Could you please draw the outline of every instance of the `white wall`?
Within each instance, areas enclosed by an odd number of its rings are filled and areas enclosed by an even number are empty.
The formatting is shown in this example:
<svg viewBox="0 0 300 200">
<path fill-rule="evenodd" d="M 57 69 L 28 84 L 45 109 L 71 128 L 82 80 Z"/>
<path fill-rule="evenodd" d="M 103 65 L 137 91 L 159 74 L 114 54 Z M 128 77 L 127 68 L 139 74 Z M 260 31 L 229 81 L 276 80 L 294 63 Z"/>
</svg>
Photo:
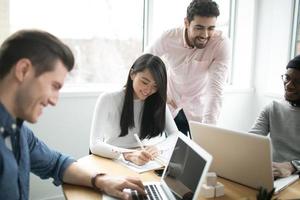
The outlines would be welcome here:
<svg viewBox="0 0 300 200">
<path fill-rule="evenodd" d="M 63 152 L 76 158 L 76 159 L 88 155 L 89 141 L 89 133 L 94 106 L 98 95 L 96 94 L 92 96 L 76 96 L 62 95 L 61 99 L 56 107 L 47 108 L 36 125 L 29 124 L 37 136 L 50 146 L 59 151 Z M 30 199 L 34 200 L 43 199 L 63 199 L 61 189 L 56 187 L 52 184 L 52 180 L 43 181 L 34 175 L 31 175 L 30 186 Z"/>
<path fill-rule="evenodd" d="M 284 68 L 289 58 L 289 46 L 292 9 L 293 0 L 256 0 L 256 14 L 254 44 L 253 42 L 254 52 L 253 66 L 254 70 L 253 85 L 255 89 L 237 90 L 227 90 L 224 96 L 224 100 L 219 125 L 220 126 L 237 130 L 248 131 L 262 107 L 272 100 L 278 98 L 281 94 L 273 96 L 272 86 L 272 82 L 266 82 L 269 73 L 275 73 L 274 66 L 281 66 Z M 96 93 L 91 95 L 77 96 L 63 95 L 58 105 L 54 108 L 50 108 L 45 111 L 38 124 L 30 125 L 36 134 L 38 136 L 48 144 L 58 150 L 74 156 L 75 158 L 79 158 L 88 154 L 89 134 L 94 105 L 96 101 L 98 94 Z M 42 181 L 31 176 L 30 199 L 34 200 L 41 199 L 63 199 L 61 189 L 54 187 L 50 181 Z M 243 38 L 246 40 L 250 38 Z"/>
</svg>

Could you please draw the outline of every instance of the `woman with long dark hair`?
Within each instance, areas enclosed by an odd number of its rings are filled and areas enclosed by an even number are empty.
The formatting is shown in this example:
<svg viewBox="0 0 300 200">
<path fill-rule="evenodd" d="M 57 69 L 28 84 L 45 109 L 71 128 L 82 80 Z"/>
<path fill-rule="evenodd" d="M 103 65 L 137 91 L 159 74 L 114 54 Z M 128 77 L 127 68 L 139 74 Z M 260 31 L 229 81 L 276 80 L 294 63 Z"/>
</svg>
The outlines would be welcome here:
<svg viewBox="0 0 300 200">
<path fill-rule="evenodd" d="M 166 104 L 167 88 L 167 77 L 165 65 L 160 58 L 151 54 L 144 54 L 137 59 L 131 67 L 125 87 L 120 91 L 104 93 L 100 96 L 97 102 L 91 129 L 90 145 L 90 149 L 93 154 L 116 159 L 122 156 L 127 160 L 139 165 L 143 165 L 158 155 L 168 142 L 177 135 L 178 130 Z M 167 139 L 156 145 L 146 145 L 152 141 L 164 135 L 166 132 Z M 134 136 L 135 133 L 145 144 L 145 149 L 138 149 L 133 151 L 132 148 L 140 147 Z M 174 137 L 170 137 L 172 134 Z"/>
</svg>

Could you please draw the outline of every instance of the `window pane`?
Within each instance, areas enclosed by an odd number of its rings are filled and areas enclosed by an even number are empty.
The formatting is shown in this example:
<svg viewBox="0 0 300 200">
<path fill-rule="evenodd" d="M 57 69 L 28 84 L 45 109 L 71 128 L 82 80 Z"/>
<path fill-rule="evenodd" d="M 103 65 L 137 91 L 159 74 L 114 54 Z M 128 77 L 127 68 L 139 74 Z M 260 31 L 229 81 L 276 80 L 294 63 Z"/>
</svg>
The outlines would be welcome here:
<svg viewBox="0 0 300 200">
<path fill-rule="evenodd" d="M 139 0 L 119 1 L 121 0 L 44 0 L 10 0 L 9 11 L 9 29 L 11 33 L 24 28 L 36 28 L 45 30 L 50 32 L 62 39 L 69 44 L 75 55 L 76 59 L 75 69 L 71 73 L 68 78 L 68 83 L 99 83 L 124 84 L 129 69 L 132 63 L 142 52 L 143 32 L 143 1 Z"/>
<path fill-rule="evenodd" d="M 215 0 L 215 2 L 219 5 L 220 15 L 218 18 L 217 23 L 217 29 L 221 30 L 224 33 L 228 36 L 229 36 L 230 15 L 230 1 L 232 0 Z"/>
<path fill-rule="evenodd" d="M 150 14 L 151 19 L 150 22 L 150 33 L 149 37 L 150 43 L 158 37 L 160 36 L 163 31 L 173 28 L 177 27 L 184 26 L 184 19 L 186 15 L 187 8 L 191 1 L 192 0 L 182 0 L 175 3 L 173 0 L 166 0 L 162 1 L 158 0 L 153 0 L 149 2 L 151 3 L 150 8 L 151 9 Z M 217 29 L 222 30 L 227 36 L 229 31 L 230 11 L 230 0 L 215 0 L 219 7 L 220 11 L 220 15 L 217 21 Z M 171 4 L 172 9 L 169 9 Z M 166 10 L 168 11 L 166 15 Z"/>
<path fill-rule="evenodd" d="M 297 14 L 298 18 L 297 16 L 297 24 L 296 35 L 295 50 L 295 56 L 300 54 L 300 13 L 298 8 L 298 13 L 294 13 Z"/>
</svg>

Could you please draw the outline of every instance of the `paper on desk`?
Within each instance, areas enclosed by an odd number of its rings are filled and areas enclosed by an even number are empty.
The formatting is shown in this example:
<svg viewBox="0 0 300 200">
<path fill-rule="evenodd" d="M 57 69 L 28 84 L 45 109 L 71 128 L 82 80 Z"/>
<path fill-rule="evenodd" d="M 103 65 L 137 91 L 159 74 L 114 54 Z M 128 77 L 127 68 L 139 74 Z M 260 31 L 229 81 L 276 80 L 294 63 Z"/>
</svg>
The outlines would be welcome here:
<svg viewBox="0 0 300 200">
<path fill-rule="evenodd" d="M 161 164 L 161 162 L 157 162 L 156 160 L 150 161 L 144 165 L 140 166 L 133 163 L 124 159 L 123 156 L 120 159 L 116 160 L 115 161 L 125 166 L 138 173 L 142 173 L 144 172 L 162 168 L 168 164 L 169 160 L 174 148 L 174 144 L 169 145 L 169 146 L 162 149 L 162 154 L 158 156 L 158 159 L 164 163 L 164 165 Z"/>
<path fill-rule="evenodd" d="M 129 161 L 123 160 L 125 159 L 119 159 L 121 160 L 117 160 L 115 161 L 125 166 L 138 173 L 142 173 L 144 172 L 153 170 L 158 169 L 164 167 L 164 166 L 154 160 L 153 161 L 149 161 L 149 162 L 145 164 L 140 166 L 133 163 Z"/>
</svg>

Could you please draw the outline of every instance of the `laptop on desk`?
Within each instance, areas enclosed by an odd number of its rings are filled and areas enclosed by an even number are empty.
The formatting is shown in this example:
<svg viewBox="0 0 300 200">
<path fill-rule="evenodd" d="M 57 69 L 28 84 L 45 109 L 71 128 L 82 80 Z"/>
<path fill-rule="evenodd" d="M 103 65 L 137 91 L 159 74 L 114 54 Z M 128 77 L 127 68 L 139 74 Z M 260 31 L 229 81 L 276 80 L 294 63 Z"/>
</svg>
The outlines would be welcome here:
<svg viewBox="0 0 300 200">
<path fill-rule="evenodd" d="M 211 163 L 212 159 L 211 155 L 204 150 L 198 145 L 184 135 L 180 134 L 175 145 L 174 150 L 169 161 L 169 162 L 165 168 L 160 182 L 144 182 L 144 183 L 148 196 L 147 198 L 143 197 L 137 195 L 136 191 L 128 191 L 133 195 L 132 199 L 135 200 L 143 199 L 156 200 L 197 200 L 201 189 L 201 185 L 205 178 L 208 170 Z M 103 194 L 103 200 L 114 199 Z"/>
<path fill-rule="evenodd" d="M 271 142 L 269 137 L 254 134 L 245 132 L 240 132 L 203 124 L 197 122 L 189 121 L 192 139 L 198 144 L 212 155 L 214 159 L 211 165 L 210 171 L 216 172 L 218 176 L 225 178 L 250 187 L 257 189 L 262 186 L 270 191 L 271 189 L 275 188 L 275 193 L 277 193 L 295 181 L 300 177 L 296 174 L 286 178 L 273 180 L 272 163 L 272 155 Z"/>
</svg>

